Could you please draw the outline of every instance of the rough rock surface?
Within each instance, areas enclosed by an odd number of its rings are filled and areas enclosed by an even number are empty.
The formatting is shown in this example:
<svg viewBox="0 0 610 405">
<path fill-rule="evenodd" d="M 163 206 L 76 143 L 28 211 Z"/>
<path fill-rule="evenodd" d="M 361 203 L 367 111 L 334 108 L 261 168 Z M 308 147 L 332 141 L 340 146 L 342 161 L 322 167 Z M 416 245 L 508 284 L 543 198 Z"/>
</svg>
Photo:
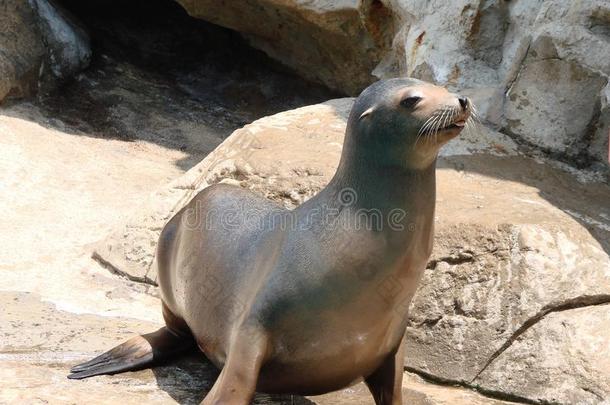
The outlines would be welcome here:
<svg viewBox="0 0 610 405">
<path fill-rule="evenodd" d="M 341 90 L 353 95 L 376 79 L 371 73 L 384 51 L 390 48 L 394 30 L 394 16 L 382 1 L 372 0 L 311 1 L 307 0 L 268 0 L 241 2 L 220 2 L 213 0 L 177 0 L 193 16 L 241 32 L 253 45 L 298 71 L 302 76 L 322 82 L 334 89 Z"/>
<path fill-rule="evenodd" d="M 40 65 L 45 53 L 44 46 L 35 23 L 35 13 L 26 1 L 19 1 L 3 0 L 0 4 L 0 24 L 3 28 L 0 32 L 0 80 L 0 101 L 8 95 L 17 97 L 29 94 L 36 90 Z"/>
<path fill-rule="evenodd" d="M 29 0 L 38 17 L 38 24 L 47 53 L 46 57 L 47 61 L 41 74 L 50 76 L 56 81 L 64 81 L 86 67 L 90 63 L 91 53 L 90 40 L 87 33 L 74 18 L 56 4 L 45 0 Z M 44 69 L 51 70 L 45 73 Z"/>
<path fill-rule="evenodd" d="M 0 2 L 0 25 L 3 29 L 0 33 L 0 102 L 7 97 L 17 98 L 32 95 L 39 91 L 45 92 L 88 65 L 91 55 L 91 51 L 88 36 L 70 17 L 55 4 L 46 0 L 17 1 L 4 0 Z"/>
<path fill-rule="evenodd" d="M 610 308 L 610 261 L 600 242 L 608 246 L 607 239 L 598 242 L 579 224 L 549 207 L 538 210 L 527 210 L 531 224 L 489 224 L 485 226 L 468 224 L 442 229 L 437 235 L 437 248 L 414 302 L 408 330 L 407 357 L 410 368 L 442 380 L 471 384 L 485 390 L 504 393 L 516 397 L 555 403 L 596 403 L 610 392 L 610 378 L 607 319 Z M 563 333 L 559 333 L 558 319 L 574 319 L 563 323 Z M 502 221 L 512 220 L 519 223 L 521 218 L 513 214 L 512 218 L 500 217 Z"/>
<path fill-rule="evenodd" d="M 574 2 L 558 0 L 463 0 L 451 3 L 429 2 L 414 0 L 393 0 L 394 12 L 404 16 L 404 22 L 394 41 L 393 51 L 375 72 L 379 77 L 386 77 L 401 74 L 411 75 L 466 90 L 478 102 L 483 117 L 497 128 L 516 139 L 564 157 L 579 159 L 582 164 L 590 163 L 593 158 L 605 163 L 608 155 L 608 132 L 592 141 L 593 134 L 607 119 L 608 113 L 601 107 L 603 96 L 602 92 L 610 74 L 610 7 L 605 0 L 589 0 Z"/>
<path fill-rule="evenodd" d="M 551 403 L 580 404 L 608 403 L 610 384 L 610 346 L 608 342 L 608 331 L 610 331 L 610 305 L 606 304 L 584 308 L 579 308 L 552 313 L 525 331 L 522 336 L 509 347 L 506 352 L 478 377 L 476 381 L 479 385 L 492 387 L 496 390 Z"/>
<path fill-rule="evenodd" d="M 178 0 L 191 15 L 240 31 L 251 43 L 305 76 L 353 95 L 372 81 L 371 74 L 383 78 L 407 75 L 464 90 L 478 102 L 483 117 L 495 127 L 519 140 L 560 156 L 588 164 L 591 160 L 606 161 L 608 155 L 607 108 L 603 90 L 610 75 L 610 6 L 606 0 L 565 1 L 561 0 L 462 0 L 449 2 L 420 0 L 346 0 L 335 2 L 323 0 L 258 0 L 231 5 L 207 0 Z"/>
<path fill-rule="evenodd" d="M 409 370 L 440 381 L 468 385 L 502 396 L 529 401 L 599 403 L 599 397 L 610 396 L 608 353 L 593 346 L 610 338 L 607 328 L 587 328 L 587 334 L 572 334 L 568 340 L 554 337 L 552 318 L 578 313 L 591 324 L 605 325 L 607 313 L 600 310 L 610 305 L 610 214 L 607 203 L 610 199 L 610 188 L 602 182 L 581 183 L 568 172 L 558 169 L 552 161 L 537 161 L 517 155 L 514 146 L 507 137 L 483 128 L 480 133 L 468 133 L 451 142 L 443 153 L 438 169 L 437 232 L 435 251 L 412 308 L 407 345 L 407 365 Z M 345 123 L 352 99 L 339 99 L 282 113 L 261 119 L 238 130 L 205 159 L 179 179 L 153 195 L 138 213 L 95 248 L 96 258 L 133 279 L 154 282 L 156 274 L 150 266 L 157 236 L 167 219 L 199 191 L 210 184 L 224 182 L 248 188 L 292 209 L 323 187 L 332 175 L 338 162 Z M 547 350 L 534 353 L 539 362 L 523 371 L 522 352 L 546 345 Z M 571 360 L 561 369 L 549 370 L 557 359 L 558 353 Z M 520 384 L 528 377 L 540 384 Z M 501 375 L 504 370 L 514 370 L 515 376 Z"/>
<path fill-rule="evenodd" d="M 607 315 L 598 308 L 610 308 L 610 227 L 608 207 L 610 189 L 603 183 L 583 184 L 549 165 L 522 158 L 491 158 L 484 156 L 452 157 L 448 162 L 464 171 L 463 176 L 441 169 L 439 175 L 438 217 L 435 250 L 412 305 L 406 352 L 408 368 L 440 381 L 461 383 L 513 398 L 552 403 L 597 403 L 610 396 L 608 353 L 596 347 L 608 341 Z M 587 327 L 582 332 L 559 337 L 543 326 L 560 312 L 566 316 L 573 314 L 600 327 Z M 525 360 L 524 349 L 515 356 L 513 345 L 529 348 L 534 359 Z M 553 367 L 561 361 L 567 362 L 563 367 Z M 535 352 L 535 348 L 543 346 L 547 349 Z"/>
</svg>

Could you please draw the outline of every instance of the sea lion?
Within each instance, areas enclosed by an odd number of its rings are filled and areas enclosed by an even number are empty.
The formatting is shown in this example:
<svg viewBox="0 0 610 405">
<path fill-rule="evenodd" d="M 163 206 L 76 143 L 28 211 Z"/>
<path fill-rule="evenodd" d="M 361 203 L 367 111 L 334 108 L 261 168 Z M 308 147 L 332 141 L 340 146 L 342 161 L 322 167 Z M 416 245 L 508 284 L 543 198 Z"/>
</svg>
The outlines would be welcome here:
<svg viewBox="0 0 610 405">
<path fill-rule="evenodd" d="M 377 82 L 363 91 L 356 101 L 349 116 L 341 158 L 336 174 L 324 189 L 292 212 L 248 191 L 230 185 L 214 185 L 203 190 L 168 222 L 161 234 L 155 258 L 166 326 L 159 331 L 134 338 L 90 361 L 72 368 L 69 378 L 78 379 L 101 374 L 111 374 L 155 365 L 195 345 L 222 371 L 203 404 L 249 404 L 255 391 L 315 395 L 337 390 L 364 379 L 377 404 L 400 404 L 403 369 L 402 340 L 405 332 L 408 307 L 432 249 L 435 202 L 435 168 L 438 149 L 471 122 L 472 108 L 469 99 L 455 95 L 442 88 L 415 79 L 401 78 Z"/>
</svg>

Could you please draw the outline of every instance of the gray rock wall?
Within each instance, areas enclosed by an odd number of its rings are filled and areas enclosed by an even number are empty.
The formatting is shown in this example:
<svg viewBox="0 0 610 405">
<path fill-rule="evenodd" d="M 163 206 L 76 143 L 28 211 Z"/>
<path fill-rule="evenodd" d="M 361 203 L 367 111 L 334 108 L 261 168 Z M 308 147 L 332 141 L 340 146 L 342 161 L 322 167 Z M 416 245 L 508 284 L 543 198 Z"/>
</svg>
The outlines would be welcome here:
<svg viewBox="0 0 610 405">
<path fill-rule="evenodd" d="M 36 90 L 40 67 L 45 53 L 39 30 L 34 22 L 36 18 L 35 13 L 26 1 L 0 0 L 0 7 L 0 58 L 0 101 L 8 95 L 16 97 L 30 94 Z"/>
<path fill-rule="evenodd" d="M 250 43 L 309 79 L 321 82 L 334 89 L 353 95 L 378 78 L 412 76 L 460 90 L 473 98 L 486 122 L 525 145 L 583 165 L 608 161 L 608 79 L 610 75 L 610 4 L 604 0 L 458 0 L 449 2 L 437 0 L 256 0 L 244 2 L 221 2 L 209 0 L 176 0 L 193 16 L 239 31 Z M 5 29 L 0 35 L 0 101 L 9 94 L 18 97 L 51 88 L 87 65 L 91 54 L 87 35 L 68 14 L 50 0 L 9 1 L 1 0 L 0 7 L 5 7 L 0 19 Z"/>
<path fill-rule="evenodd" d="M 0 72 L 0 102 L 7 97 L 18 98 L 48 91 L 89 64 L 91 53 L 89 39 L 85 31 L 56 4 L 47 0 L 0 0 Z"/>
<path fill-rule="evenodd" d="M 232 4 L 203 0 L 177 0 L 194 16 L 240 31 L 252 44 L 303 75 L 353 96 L 377 77 L 412 76 L 460 89 L 474 98 L 484 119 L 498 129 L 523 143 L 584 164 L 608 159 L 608 116 L 606 88 L 610 74 L 610 3 L 604 0 L 565 1 L 561 0 L 431 0 L 332 1 L 318 0 L 259 0 Z"/>
</svg>

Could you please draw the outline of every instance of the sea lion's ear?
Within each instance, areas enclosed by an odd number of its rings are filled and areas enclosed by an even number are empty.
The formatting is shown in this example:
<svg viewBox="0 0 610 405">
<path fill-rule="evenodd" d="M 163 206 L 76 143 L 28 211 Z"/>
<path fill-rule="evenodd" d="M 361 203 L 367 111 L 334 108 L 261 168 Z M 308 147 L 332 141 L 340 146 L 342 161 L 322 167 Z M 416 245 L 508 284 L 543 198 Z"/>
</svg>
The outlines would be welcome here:
<svg viewBox="0 0 610 405">
<path fill-rule="evenodd" d="M 365 111 L 360 115 L 359 120 L 361 120 L 372 113 L 374 111 L 374 107 L 371 107 Z"/>
</svg>

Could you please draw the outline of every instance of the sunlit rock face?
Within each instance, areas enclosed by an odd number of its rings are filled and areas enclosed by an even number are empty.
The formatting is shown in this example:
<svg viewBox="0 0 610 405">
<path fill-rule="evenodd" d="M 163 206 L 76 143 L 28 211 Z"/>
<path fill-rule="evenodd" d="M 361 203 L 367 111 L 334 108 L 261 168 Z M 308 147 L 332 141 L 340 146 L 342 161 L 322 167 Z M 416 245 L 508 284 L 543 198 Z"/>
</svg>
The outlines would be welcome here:
<svg viewBox="0 0 610 405">
<path fill-rule="evenodd" d="M 474 98 L 484 119 L 495 127 L 528 145 L 586 164 L 592 160 L 605 161 L 607 157 L 608 109 L 604 90 L 610 74 L 610 7 L 605 0 L 570 2 L 555 0 L 460 0 L 451 2 L 415 0 L 350 1 L 260 0 L 248 2 L 219 2 L 207 0 L 177 0 L 192 15 L 241 32 L 252 44 L 303 75 L 353 96 L 377 77 L 411 76 L 461 89 Z"/>
<path fill-rule="evenodd" d="M 318 82 L 346 95 L 356 95 L 365 87 L 379 78 L 412 76 L 460 90 L 475 100 L 482 118 L 496 129 L 511 136 L 528 148 L 534 148 L 583 166 L 606 161 L 608 153 L 608 78 L 610 74 L 610 6 L 603 0 L 570 2 L 558 0 L 459 0 L 454 2 L 413 0 L 259 0 L 243 2 L 221 2 L 209 0 L 176 0 L 191 16 L 237 31 L 254 47 L 263 51 L 304 78 Z M 31 0 L 27 2 L 7 2 L 7 12 L 0 16 L 6 29 L 0 35 L 0 46 L 4 51 L 0 60 L 0 100 L 9 95 L 16 97 L 35 93 L 71 76 L 87 65 L 91 54 L 86 30 L 61 8 L 62 0 Z M 120 7 L 118 2 L 108 1 L 108 7 Z"/>
</svg>

